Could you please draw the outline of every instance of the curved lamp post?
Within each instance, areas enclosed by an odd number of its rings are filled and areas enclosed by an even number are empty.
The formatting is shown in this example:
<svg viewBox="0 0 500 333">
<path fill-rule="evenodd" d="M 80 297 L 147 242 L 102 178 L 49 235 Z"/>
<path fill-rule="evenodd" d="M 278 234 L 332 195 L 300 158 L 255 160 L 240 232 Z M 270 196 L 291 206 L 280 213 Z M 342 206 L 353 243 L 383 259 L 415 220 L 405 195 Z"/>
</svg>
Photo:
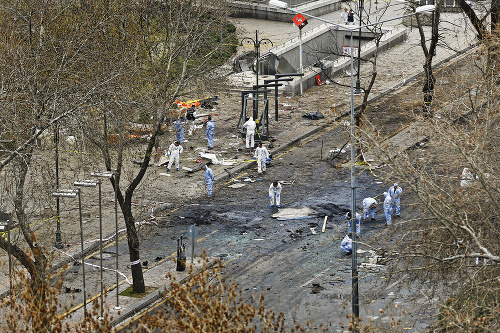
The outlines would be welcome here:
<svg viewBox="0 0 500 333">
<path fill-rule="evenodd" d="M 350 128 L 351 144 L 351 224 L 352 230 L 355 230 L 356 203 L 355 166 L 355 142 L 354 129 L 355 125 L 354 112 L 354 78 L 353 71 L 354 67 L 353 46 L 353 32 L 357 30 L 361 31 L 361 28 L 373 26 L 387 22 L 415 15 L 421 13 L 432 12 L 436 9 L 434 5 L 424 5 L 416 8 L 414 13 L 396 17 L 356 27 L 348 27 L 317 17 L 307 14 L 301 13 L 302 15 L 313 18 L 340 28 L 344 30 L 350 31 L 350 51 L 351 83 L 350 87 L 351 91 L 350 102 L 350 108 L 351 124 Z M 358 277 L 357 266 L 357 250 L 356 233 L 353 233 L 352 246 L 352 311 L 355 322 L 359 319 Z M 287 3 L 279 0 L 270 0 L 268 5 L 296 13 L 300 13 L 293 9 L 289 8 Z"/>
<path fill-rule="evenodd" d="M 258 119 L 258 100 L 259 78 L 258 80 L 259 74 L 259 69 L 260 47 L 262 45 L 266 45 L 271 44 L 271 46 L 274 46 L 271 40 L 265 38 L 258 40 L 258 32 L 256 29 L 255 34 L 255 39 L 248 37 L 244 37 L 240 42 L 240 46 L 243 46 L 245 42 L 245 44 L 249 45 L 253 44 L 254 48 L 254 52 L 256 53 L 256 59 L 255 61 L 256 65 L 255 69 L 256 75 L 256 88 L 253 113 L 253 119 Z"/>
</svg>

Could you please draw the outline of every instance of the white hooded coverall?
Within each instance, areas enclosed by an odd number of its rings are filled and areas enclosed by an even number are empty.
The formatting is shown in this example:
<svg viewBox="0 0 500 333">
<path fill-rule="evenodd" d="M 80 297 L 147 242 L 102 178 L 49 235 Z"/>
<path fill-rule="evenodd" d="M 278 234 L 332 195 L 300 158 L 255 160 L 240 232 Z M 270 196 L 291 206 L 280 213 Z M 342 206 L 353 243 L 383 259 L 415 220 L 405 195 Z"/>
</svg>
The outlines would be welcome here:
<svg viewBox="0 0 500 333">
<path fill-rule="evenodd" d="M 256 124 L 252 117 L 251 117 L 243 124 L 243 128 L 246 128 L 246 148 L 253 148 L 255 144 L 254 139 Z"/>
<path fill-rule="evenodd" d="M 183 151 L 183 147 L 180 145 L 176 146 L 173 142 L 169 147 L 167 154 L 167 156 L 171 156 L 167 167 L 167 171 L 169 170 L 174 162 L 175 161 L 176 168 L 178 171 L 179 167 L 179 157 L 180 155 Z"/>
<path fill-rule="evenodd" d="M 254 156 L 257 160 L 258 168 L 258 172 L 260 173 L 265 171 L 266 169 L 266 159 L 270 158 L 269 157 L 269 153 L 267 149 L 263 146 L 264 147 L 260 147 L 256 148 Z"/>
<path fill-rule="evenodd" d="M 401 196 L 403 190 L 402 189 L 397 182 L 393 184 L 395 185 L 388 190 L 388 194 L 392 197 L 393 201 L 392 209 L 394 213 L 394 207 L 395 209 L 395 213 L 399 218 L 400 214 L 400 194 Z"/>
<path fill-rule="evenodd" d="M 389 227 L 391 224 L 392 215 L 393 209 L 393 199 L 388 192 L 384 192 L 385 199 L 384 202 L 383 206 L 387 224 Z"/>
<path fill-rule="evenodd" d="M 362 200 L 363 207 L 364 212 L 363 216 L 363 218 L 365 221 L 370 214 L 372 220 L 375 218 L 375 208 L 370 207 L 374 204 L 377 205 L 377 201 L 373 198 L 369 197 Z"/>
<path fill-rule="evenodd" d="M 269 190 L 270 206 L 273 206 L 275 203 L 277 207 L 280 207 L 280 196 L 282 188 L 281 184 L 279 183 L 275 188 L 273 183 L 270 184 Z"/>
</svg>

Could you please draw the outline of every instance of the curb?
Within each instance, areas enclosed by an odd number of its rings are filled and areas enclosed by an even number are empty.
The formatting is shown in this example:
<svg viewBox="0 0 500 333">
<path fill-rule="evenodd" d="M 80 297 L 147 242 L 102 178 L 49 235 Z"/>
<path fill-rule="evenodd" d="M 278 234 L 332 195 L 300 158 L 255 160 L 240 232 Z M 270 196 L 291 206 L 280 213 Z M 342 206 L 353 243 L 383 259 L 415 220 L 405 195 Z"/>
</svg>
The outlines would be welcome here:
<svg viewBox="0 0 500 333">
<path fill-rule="evenodd" d="M 114 329 L 118 325 L 124 323 L 128 319 L 129 319 L 161 298 L 161 293 L 169 292 L 172 288 L 171 284 L 169 284 L 168 287 L 160 287 L 154 292 L 145 297 L 138 302 L 136 302 L 134 306 L 129 309 L 129 311 L 125 312 L 118 317 L 111 321 L 110 324 Z M 188 275 L 181 279 L 176 281 L 179 284 L 184 284 L 190 277 L 191 279 L 191 274 L 188 273 Z M 211 267 L 218 262 L 215 258 L 214 260 L 208 263 L 207 268 Z M 201 269 L 193 269 L 194 274 L 198 273 Z"/>
</svg>

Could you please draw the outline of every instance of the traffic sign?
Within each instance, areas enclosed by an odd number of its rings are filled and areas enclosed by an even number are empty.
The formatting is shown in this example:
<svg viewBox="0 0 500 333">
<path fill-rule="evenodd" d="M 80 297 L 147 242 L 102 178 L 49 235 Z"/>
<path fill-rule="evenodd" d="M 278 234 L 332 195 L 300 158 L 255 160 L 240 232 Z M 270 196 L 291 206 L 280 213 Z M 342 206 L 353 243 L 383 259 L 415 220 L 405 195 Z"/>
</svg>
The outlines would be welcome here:
<svg viewBox="0 0 500 333">
<path fill-rule="evenodd" d="M 307 20 L 305 18 L 302 14 L 299 13 L 292 19 L 295 24 L 301 29 L 306 25 L 308 24 Z"/>
</svg>

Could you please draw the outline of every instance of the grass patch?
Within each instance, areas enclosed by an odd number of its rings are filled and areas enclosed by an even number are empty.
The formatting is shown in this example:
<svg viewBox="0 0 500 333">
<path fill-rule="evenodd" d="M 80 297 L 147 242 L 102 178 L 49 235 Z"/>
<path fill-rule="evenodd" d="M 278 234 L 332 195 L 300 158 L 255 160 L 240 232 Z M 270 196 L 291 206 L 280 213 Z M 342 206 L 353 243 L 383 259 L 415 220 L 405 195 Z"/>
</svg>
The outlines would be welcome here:
<svg viewBox="0 0 500 333">
<path fill-rule="evenodd" d="M 146 286 L 145 289 L 147 290 L 143 293 L 135 293 L 133 290 L 133 286 L 131 286 L 120 293 L 121 296 L 125 296 L 137 298 L 142 298 L 146 296 L 157 289 L 159 289 L 156 287 L 150 287 Z"/>
</svg>

